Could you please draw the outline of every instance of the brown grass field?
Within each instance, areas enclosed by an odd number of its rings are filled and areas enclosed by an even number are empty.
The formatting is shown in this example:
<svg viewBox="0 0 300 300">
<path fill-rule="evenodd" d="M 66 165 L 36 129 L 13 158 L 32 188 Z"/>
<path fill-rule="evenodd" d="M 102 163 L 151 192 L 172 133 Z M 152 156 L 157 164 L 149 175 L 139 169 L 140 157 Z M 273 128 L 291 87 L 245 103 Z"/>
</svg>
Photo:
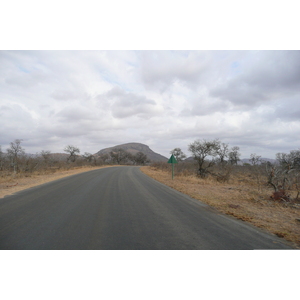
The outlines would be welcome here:
<svg viewBox="0 0 300 300">
<path fill-rule="evenodd" d="M 222 213 L 227 214 L 256 226 L 285 239 L 293 243 L 294 247 L 300 249 L 300 220 L 300 208 L 299 204 L 287 204 L 275 202 L 269 198 L 272 192 L 271 188 L 265 187 L 258 190 L 254 180 L 247 178 L 241 180 L 241 177 L 233 179 L 226 183 L 221 183 L 211 178 L 205 179 L 198 178 L 196 175 L 176 175 L 176 168 L 174 180 L 172 180 L 171 170 L 162 170 L 153 166 L 141 167 L 142 172 L 156 180 L 193 198 L 201 201 L 215 208 Z"/>
</svg>

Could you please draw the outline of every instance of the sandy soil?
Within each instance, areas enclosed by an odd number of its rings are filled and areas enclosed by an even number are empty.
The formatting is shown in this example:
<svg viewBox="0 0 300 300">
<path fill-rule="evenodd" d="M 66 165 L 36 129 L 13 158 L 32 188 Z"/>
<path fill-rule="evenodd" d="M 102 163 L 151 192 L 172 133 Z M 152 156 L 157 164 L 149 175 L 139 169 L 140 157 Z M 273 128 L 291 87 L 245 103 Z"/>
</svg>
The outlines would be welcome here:
<svg viewBox="0 0 300 300">
<path fill-rule="evenodd" d="M 62 178 L 80 173 L 103 168 L 110 166 L 104 166 L 102 167 L 85 167 L 79 168 L 63 171 L 58 171 L 52 174 L 36 175 L 30 175 L 30 177 L 20 177 L 22 178 L 15 177 L 11 177 L 0 180 L 0 198 L 3 198 L 5 196 L 10 195 L 25 189 L 33 187 L 52 181 Z"/>
</svg>

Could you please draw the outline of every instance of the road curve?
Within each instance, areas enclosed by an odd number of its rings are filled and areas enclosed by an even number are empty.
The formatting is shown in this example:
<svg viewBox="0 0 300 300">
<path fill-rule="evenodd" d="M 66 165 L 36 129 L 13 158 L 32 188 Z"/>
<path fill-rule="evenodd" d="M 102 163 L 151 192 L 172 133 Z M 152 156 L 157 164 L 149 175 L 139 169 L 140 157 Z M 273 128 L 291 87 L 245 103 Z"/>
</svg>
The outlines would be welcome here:
<svg viewBox="0 0 300 300">
<path fill-rule="evenodd" d="M 277 237 L 266 233 L 244 222 L 219 213 L 212 208 L 204 204 L 151 179 L 140 171 L 138 167 L 124 167 L 105 168 L 75 175 L 20 192 L 16 194 L 0 199 L 0 249 L 31 249 L 38 250 L 47 249 L 52 250 L 59 249 L 64 250 L 97 249 L 115 250 L 162 249 L 239 249 L 291 249 L 288 243 Z"/>
</svg>

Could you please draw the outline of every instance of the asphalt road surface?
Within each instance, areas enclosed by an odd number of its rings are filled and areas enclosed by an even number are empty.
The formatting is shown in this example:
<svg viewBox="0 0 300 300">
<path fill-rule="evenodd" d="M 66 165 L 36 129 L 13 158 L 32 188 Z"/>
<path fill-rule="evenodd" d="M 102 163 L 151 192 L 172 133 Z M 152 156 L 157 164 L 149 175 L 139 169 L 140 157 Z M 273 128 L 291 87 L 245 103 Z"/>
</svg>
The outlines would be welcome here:
<svg viewBox="0 0 300 300">
<path fill-rule="evenodd" d="M 239 249 L 287 249 L 291 248 L 285 241 L 275 236 L 266 233 L 244 222 L 219 213 L 206 205 L 153 180 L 141 172 L 138 167 L 124 167 L 105 168 L 75 175 L 20 192 L 0 199 L 0 249 L 29 249 L 38 250 L 47 249 L 51 250 L 58 249 L 64 250 L 97 249 L 117 250 L 158 249 Z"/>
</svg>

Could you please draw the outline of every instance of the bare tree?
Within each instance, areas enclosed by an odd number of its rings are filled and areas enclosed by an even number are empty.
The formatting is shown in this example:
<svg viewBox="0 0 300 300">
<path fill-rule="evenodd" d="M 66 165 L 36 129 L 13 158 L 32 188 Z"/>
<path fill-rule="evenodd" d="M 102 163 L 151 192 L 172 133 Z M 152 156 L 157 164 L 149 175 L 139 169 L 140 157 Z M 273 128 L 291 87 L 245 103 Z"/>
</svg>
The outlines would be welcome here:
<svg viewBox="0 0 300 300">
<path fill-rule="evenodd" d="M 267 183 L 273 187 L 274 188 L 274 192 L 277 192 L 279 189 L 279 184 L 280 170 L 279 166 L 274 165 L 276 164 L 270 164 L 272 163 L 268 162 L 266 164 L 266 171 L 268 178 L 268 179 Z"/>
<path fill-rule="evenodd" d="M 254 153 L 250 155 L 250 161 L 253 166 L 255 166 L 261 164 L 261 156 L 256 155 L 256 153 Z"/>
<path fill-rule="evenodd" d="M 138 152 L 134 155 L 132 156 L 134 157 L 132 157 L 135 164 L 139 165 L 143 165 L 147 163 L 148 161 L 149 163 L 149 158 L 148 160 L 147 155 L 142 152 Z"/>
<path fill-rule="evenodd" d="M 80 152 L 80 149 L 72 145 L 69 145 L 65 147 L 64 150 L 66 152 L 70 155 L 69 156 L 67 160 L 68 161 L 75 162 L 76 159 Z"/>
<path fill-rule="evenodd" d="M 217 140 L 208 141 L 204 140 L 203 141 L 197 140 L 196 140 L 188 146 L 188 150 L 193 153 L 193 158 L 197 161 L 199 169 L 199 174 L 202 178 L 206 177 L 208 173 L 208 169 L 214 165 L 214 161 L 212 160 L 208 161 L 206 158 L 210 156 L 215 157 L 217 154 L 218 149 L 219 145 L 219 141 Z"/>
<path fill-rule="evenodd" d="M 4 157 L 1 146 L 0 144 L 0 171 L 4 170 L 3 169 L 3 163 Z"/>
<path fill-rule="evenodd" d="M 40 156 L 42 156 L 44 160 L 45 161 L 43 161 L 46 166 L 49 164 L 51 156 L 51 151 L 47 150 L 43 150 L 40 152 Z"/>
<path fill-rule="evenodd" d="M 225 158 L 227 158 L 229 153 L 229 145 L 224 143 L 219 143 L 219 145 L 217 151 L 216 151 L 218 156 L 219 156 L 220 163 L 223 164 L 225 162 Z"/>
<path fill-rule="evenodd" d="M 174 148 L 171 152 L 170 150 L 170 154 L 174 155 L 174 156 L 178 162 L 183 161 L 186 157 L 186 156 L 181 149 L 182 148 Z"/>
<path fill-rule="evenodd" d="M 110 155 L 106 153 L 104 154 L 98 155 L 97 159 L 101 165 L 102 164 L 109 163 L 110 161 Z"/>
<path fill-rule="evenodd" d="M 22 140 L 20 139 L 16 139 L 15 141 L 10 143 L 10 148 L 7 149 L 8 156 L 9 156 L 11 160 L 11 164 L 13 165 L 14 169 L 14 173 L 16 173 L 18 171 L 19 167 L 19 157 L 24 154 L 25 154 L 25 152 L 21 145 Z"/>
<path fill-rule="evenodd" d="M 263 173 L 261 157 L 261 156 L 255 154 L 257 153 L 254 153 L 250 155 L 250 161 L 252 165 L 251 167 L 257 182 L 258 191 L 261 191 L 261 186 Z"/>
<path fill-rule="evenodd" d="M 300 164 L 300 150 L 292 150 L 289 154 L 285 153 L 276 153 L 276 157 L 278 164 L 276 165 L 268 164 L 266 169 L 268 176 L 268 184 L 274 188 L 275 193 L 279 191 L 284 191 L 291 188 L 294 184 L 298 190 L 299 185 L 298 178 L 299 180 Z M 298 194 L 297 197 L 298 199 Z"/>
<path fill-rule="evenodd" d="M 300 169 L 300 150 L 291 150 L 289 154 L 283 153 L 278 153 L 276 154 L 276 158 L 280 165 L 286 169 L 289 170 L 296 169 Z"/>
<path fill-rule="evenodd" d="M 110 151 L 110 155 L 112 159 L 113 162 L 118 164 L 125 163 L 131 158 L 131 154 L 125 150 L 121 148 L 117 148 Z"/>
<path fill-rule="evenodd" d="M 237 146 L 233 146 L 235 147 L 232 147 L 231 152 L 230 151 L 228 155 L 230 163 L 233 164 L 237 165 L 238 161 L 240 161 L 240 155 L 241 155 L 239 151 L 241 149 Z"/>
<path fill-rule="evenodd" d="M 86 152 L 81 156 L 86 160 L 86 161 L 90 163 L 94 162 L 95 164 L 96 159 L 94 155 L 90 153 Z"/>
</svg>

